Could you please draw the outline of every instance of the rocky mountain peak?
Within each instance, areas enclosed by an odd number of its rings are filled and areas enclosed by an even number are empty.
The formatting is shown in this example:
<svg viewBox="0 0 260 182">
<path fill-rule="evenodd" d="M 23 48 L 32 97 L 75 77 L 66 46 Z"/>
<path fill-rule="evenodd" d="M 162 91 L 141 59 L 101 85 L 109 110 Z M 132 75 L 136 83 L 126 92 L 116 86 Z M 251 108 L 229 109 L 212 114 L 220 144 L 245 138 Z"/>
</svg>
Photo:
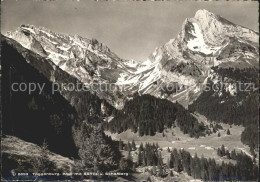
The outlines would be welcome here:
<svg viewBox="0 0 260 182">
<path fill-rule="evenodd" d="M 194 18 L 195 18 L 199 20 L 200 19 L 208 20 L 213 19 L 217 19 L 217 17 L 214 13 L 210 12 L 209 11 L 204 9 L 202 9 L 198 10 L 195 14 Z"/>
</svg>

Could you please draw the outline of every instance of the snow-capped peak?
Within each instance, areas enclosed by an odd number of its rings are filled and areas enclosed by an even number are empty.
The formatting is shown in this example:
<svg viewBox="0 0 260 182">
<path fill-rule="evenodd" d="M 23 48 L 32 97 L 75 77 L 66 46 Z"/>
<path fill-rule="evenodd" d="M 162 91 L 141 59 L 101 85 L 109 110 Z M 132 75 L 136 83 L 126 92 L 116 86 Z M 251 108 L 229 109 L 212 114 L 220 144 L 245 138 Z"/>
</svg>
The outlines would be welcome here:
<svg viewBox="0 0 260 182">
<path fill-rule="evenodd" d="M 199 19 L 205 19 L 203 20 L 211 18 L 216 18 L 217 17 L 214 13 L 210 12 L 209 11 L 204 9 L 199 9 L 201 10 L 198 10 L 195 14 L 194 18 Z"/>
</svg>

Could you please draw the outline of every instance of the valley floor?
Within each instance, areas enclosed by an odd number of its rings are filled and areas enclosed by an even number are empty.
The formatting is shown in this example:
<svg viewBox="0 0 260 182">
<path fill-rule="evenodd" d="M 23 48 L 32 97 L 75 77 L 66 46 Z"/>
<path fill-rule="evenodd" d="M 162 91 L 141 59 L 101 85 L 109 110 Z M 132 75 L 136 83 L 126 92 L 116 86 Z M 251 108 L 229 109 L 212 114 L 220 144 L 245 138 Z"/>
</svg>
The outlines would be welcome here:
<svg viewBox="0 0 260 182">
<path fill-rule="evenodd" d="M 173 128 L 164 130 L 164 137 L 162 133 L 157 133 L 153 136 L 141 136 L 143 137 L 138 136 L 138 133 L 134 133 L 128 130 L 119 134 L 112 133 L 108 131 L 104 132 L 114 140 L 119 140 L 121 139 L 124 143 L 135 141 L 137 147 L 142 143 L 157 143 L 162 150 L 162 155 L 164 159 L 164 162 L 166 162 L 170 154 L 167 150 L 169 146 L 170 150 L 174 148 L 179 149 L 183 149 L 189 152 L 193 157 L 196 152 L 199 157 L 202 155 L 206 158 L 214 158 L 217 162 L 221 163 L 222 161 L 227 162 L 236 162 L 219 156 L 217 154 L 217 149 L 224 145 L 230 152 L 235 149 L 238 152 L 242 151 L 251 157 L 250 148 L 241 142 L 241 134 L 245 127 L 232 125 L 232 126 L 225 124 L 220 125 L 224 128 L 216 133 L 214 133 L 209 136 L 201 137 L 197 139 L 189 137 L 189 135 L 182 133 L 178 127 Z M 204 122 L 205 125 L 207 125 L 205 118 L 201 115 L 197 115 L 198 120 Z M 133 155 L 133 159 L 137 159 L 137 151 Z M 227 135 L 227 129 L 231 130 L 230 131 L 231 135 Z M 220 133 L 220 137 L 218 137 L 218 133 Z"/>
</svg>

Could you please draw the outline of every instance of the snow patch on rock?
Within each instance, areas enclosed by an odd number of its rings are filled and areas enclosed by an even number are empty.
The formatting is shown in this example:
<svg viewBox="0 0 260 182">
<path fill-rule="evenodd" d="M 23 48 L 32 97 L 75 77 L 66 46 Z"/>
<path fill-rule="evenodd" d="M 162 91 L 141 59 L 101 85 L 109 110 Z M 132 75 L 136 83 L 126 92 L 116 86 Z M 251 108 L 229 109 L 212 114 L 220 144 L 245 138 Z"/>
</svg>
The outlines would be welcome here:
<svg viewBox="0 0 260 182">
<path fill-rule="evenodd" d="M 192 30 L 191 34 L 196 37 L 194 39 L 190 39 L 187 44 L 187 46 L 190 50 L 198 52 L 201 52 L 207 55 L 212 54 L 213 54 L 219 50 L 221 48 L 219 47 L 215 47 L 206 45 L 205 41 L 204 40 L 203 35 L 197 23 L 192 23 L 193 27 L 194 27 L 194 31 Z"/>
</svg>

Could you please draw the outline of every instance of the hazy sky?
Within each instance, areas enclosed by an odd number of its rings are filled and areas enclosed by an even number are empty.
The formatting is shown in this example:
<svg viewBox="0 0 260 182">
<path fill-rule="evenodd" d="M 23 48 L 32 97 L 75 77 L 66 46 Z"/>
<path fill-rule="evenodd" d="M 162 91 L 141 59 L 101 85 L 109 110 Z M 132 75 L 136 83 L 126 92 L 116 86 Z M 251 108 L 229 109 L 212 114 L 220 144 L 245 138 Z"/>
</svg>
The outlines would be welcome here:
<svg viewBox="0 0 260 182">
<path fill-rule="evenodd" d="M 73 35 L 77 34 L 87 38 L 95 38 L 101 42 L 105 43 L 111 50 L 121 57 L 127 59 L 134 59 L 142 61 L 146 59 L 149 54 L 153 52 L 155 48 L 165 43 L 170 39 L 175 38 L 181 29 L 182 24 L 185 18 L 192 17 L 198 9 L 206 9 L 214 13 L 218 14 L 234 23 L 244 26 L 259 32 L 258 27 L 258 2 L 250 2 L 240 1 L 228 2 L 224 1 L 220 2 L 185 2 L 181 1 L 159 2 L 97 2 L 89 0 L 82 1 L 64 0 L 58 0 L 49 2 L 45 1 L 25 0 L 2 0 L 1 11 L 2 11 L 1 20 L 1 32 L 4 33 L 9 30 L 13 31 L 22 24 L 32 24 L 38 26 L 43 26 L 57 32 L 69 34 Z"/>
</svg>

